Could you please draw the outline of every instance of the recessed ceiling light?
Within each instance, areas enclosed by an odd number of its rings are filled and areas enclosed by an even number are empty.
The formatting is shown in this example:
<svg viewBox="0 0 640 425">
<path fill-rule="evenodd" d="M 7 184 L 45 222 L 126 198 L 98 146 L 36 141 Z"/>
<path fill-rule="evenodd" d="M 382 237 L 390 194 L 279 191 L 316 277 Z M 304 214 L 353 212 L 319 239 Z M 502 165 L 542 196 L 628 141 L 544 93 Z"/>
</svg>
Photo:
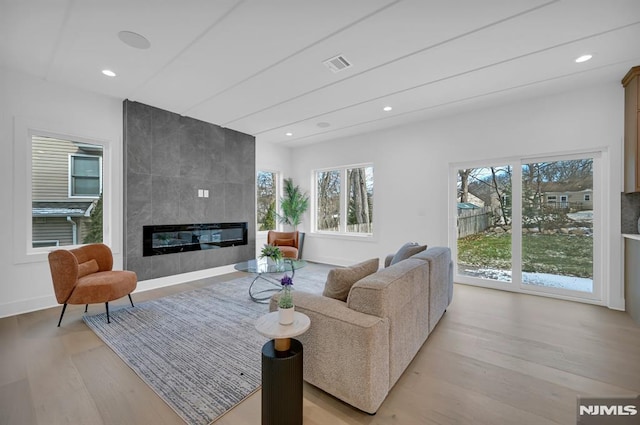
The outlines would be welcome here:
<svg viewBox="0 0 640 425">
<path fill-rule="evenodd" d="M 576 59 L 575 60 L 576 63 L 580 63 L 585 62 L 591 59 L 593 55 L 587 54 L 581 56 Z"/>
<path fill-rule="evenodd" d="M 147 49 L 150 47 L 150 43 L 148 39 L 141 35 L 137 33 L 129 31 L 120 31 L 118 34 L 119 39 L 124 43 L 131 47 L 139 49 Z"/>
<path fill-rule="evenodd" d="M 386 106 L 382 109 L 387 112 L 388 112 L 392 110 L 393 108 L 390 106 Z"/>
<path fill-rule="evenodd" d="M 116 73 L 111 70 L 107 69 L 103 69 L 105 70 L 102 70 L 102 73 L 107 76 L 111 77 L 115 77 L 116 75 Z"/>
<path fill-rule="evenodd" d="M 293 136 L 293 133 L 289 132 L 285 133 L 286 136 Z"/>
</svg>

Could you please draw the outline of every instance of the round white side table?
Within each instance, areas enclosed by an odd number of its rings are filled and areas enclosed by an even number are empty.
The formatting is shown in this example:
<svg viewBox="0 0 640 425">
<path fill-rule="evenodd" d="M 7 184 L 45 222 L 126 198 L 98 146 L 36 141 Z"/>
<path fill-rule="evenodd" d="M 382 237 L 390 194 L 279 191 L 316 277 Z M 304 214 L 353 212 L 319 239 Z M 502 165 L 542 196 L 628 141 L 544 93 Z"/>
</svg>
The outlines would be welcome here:
<svg viewBox="0 0 640 425">
<path fill-rule="evenodd" d="M 274 311 L 260 317 L 255 324 L 256 330 L 261 334 L 267 337 L 275 340 L 275 347 L 276 351 L 287 351 L 290 347 L 291 338 L 300 335 L 308 330 L 310 326 L 310 321 L 309 317 L 302 313 L 298 312 L 294 312 L 294 320 L 292 324 L 288 325 L 281 325 L 278 320 L 278 312 Z"/>
</svg>

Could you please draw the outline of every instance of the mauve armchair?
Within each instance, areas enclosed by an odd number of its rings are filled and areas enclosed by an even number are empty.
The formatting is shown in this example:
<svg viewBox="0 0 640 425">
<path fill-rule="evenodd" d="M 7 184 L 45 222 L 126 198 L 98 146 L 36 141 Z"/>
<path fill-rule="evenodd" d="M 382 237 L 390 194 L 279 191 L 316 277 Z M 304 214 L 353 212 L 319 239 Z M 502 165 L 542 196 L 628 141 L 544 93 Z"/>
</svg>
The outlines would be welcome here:
<svg viewBox="0 0 640 425">
<path fill-rule="evenodd" d="M 69 250 L 57 250 L 50 252 L 48 256 L 52 279 L 57 302 L 63 306 L 58 325 L 59 327 L 68 304 L 85 304 L 85 313 L 90 303 L 105 303 L 108 323 L 110 323 L 108 302 L 128 295 L 132 308 L 134 305 L 130 294 L 137 287 L 137 277 L 135 272 L 122 270 L 116 271 L 112 270 L 113 264 L 113 256 L 110 248 L 104 244 L 96 243 Z"/>
</svg>

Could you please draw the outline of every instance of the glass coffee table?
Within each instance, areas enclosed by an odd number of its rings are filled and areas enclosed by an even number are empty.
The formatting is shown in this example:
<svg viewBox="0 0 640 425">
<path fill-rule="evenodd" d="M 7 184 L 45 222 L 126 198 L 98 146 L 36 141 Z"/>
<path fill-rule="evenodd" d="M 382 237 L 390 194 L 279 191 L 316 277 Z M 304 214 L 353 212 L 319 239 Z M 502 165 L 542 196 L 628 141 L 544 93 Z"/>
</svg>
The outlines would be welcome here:
<svg viewBox="0 0 640 425">
<path fill-rule="evenodd" d="M 295 260 L 286 258 L 276 264 L 272 260 L 265 258 L 259 258 L 237 263 L 234 267 L 236 270 L 244 272 L 251 273 L 256 275 L 249 287 L 249 295 L 252 301 L 260 303 L 267 303 L 271 296 L 282 289 L 280 280 L 285 273 L 290 274 L 293 279 L 296 270 L 306 266 L 306 261 L 302 260 Z"/>
</svg>

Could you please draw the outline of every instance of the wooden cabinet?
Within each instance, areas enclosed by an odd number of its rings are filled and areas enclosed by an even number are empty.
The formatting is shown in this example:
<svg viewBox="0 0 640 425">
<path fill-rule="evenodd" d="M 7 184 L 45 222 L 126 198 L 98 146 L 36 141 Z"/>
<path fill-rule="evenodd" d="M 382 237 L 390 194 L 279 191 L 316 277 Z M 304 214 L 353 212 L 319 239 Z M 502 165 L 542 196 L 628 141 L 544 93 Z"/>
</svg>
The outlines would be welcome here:
<svg viewBox="0 0 640 425">
<path fill-rule="evenodd" d="M 630 69 L 623 79 L 622 84 L 625 90 L 625 122 L 624 145 L 624 190 L 626 193 L 635 192 L 640 192 L 640 90 L 640 65 Z"/>
<path fill-rule="evenodd" d="M 625 262 L 625 309 L 635 322 L 640 324 L 640 264 L 638 264 L 638 258 L 640 258 L 640 238 L 636 235 L 631 235 L 624 238 L 625 250 L 624 254 Z"/>
</svg>

